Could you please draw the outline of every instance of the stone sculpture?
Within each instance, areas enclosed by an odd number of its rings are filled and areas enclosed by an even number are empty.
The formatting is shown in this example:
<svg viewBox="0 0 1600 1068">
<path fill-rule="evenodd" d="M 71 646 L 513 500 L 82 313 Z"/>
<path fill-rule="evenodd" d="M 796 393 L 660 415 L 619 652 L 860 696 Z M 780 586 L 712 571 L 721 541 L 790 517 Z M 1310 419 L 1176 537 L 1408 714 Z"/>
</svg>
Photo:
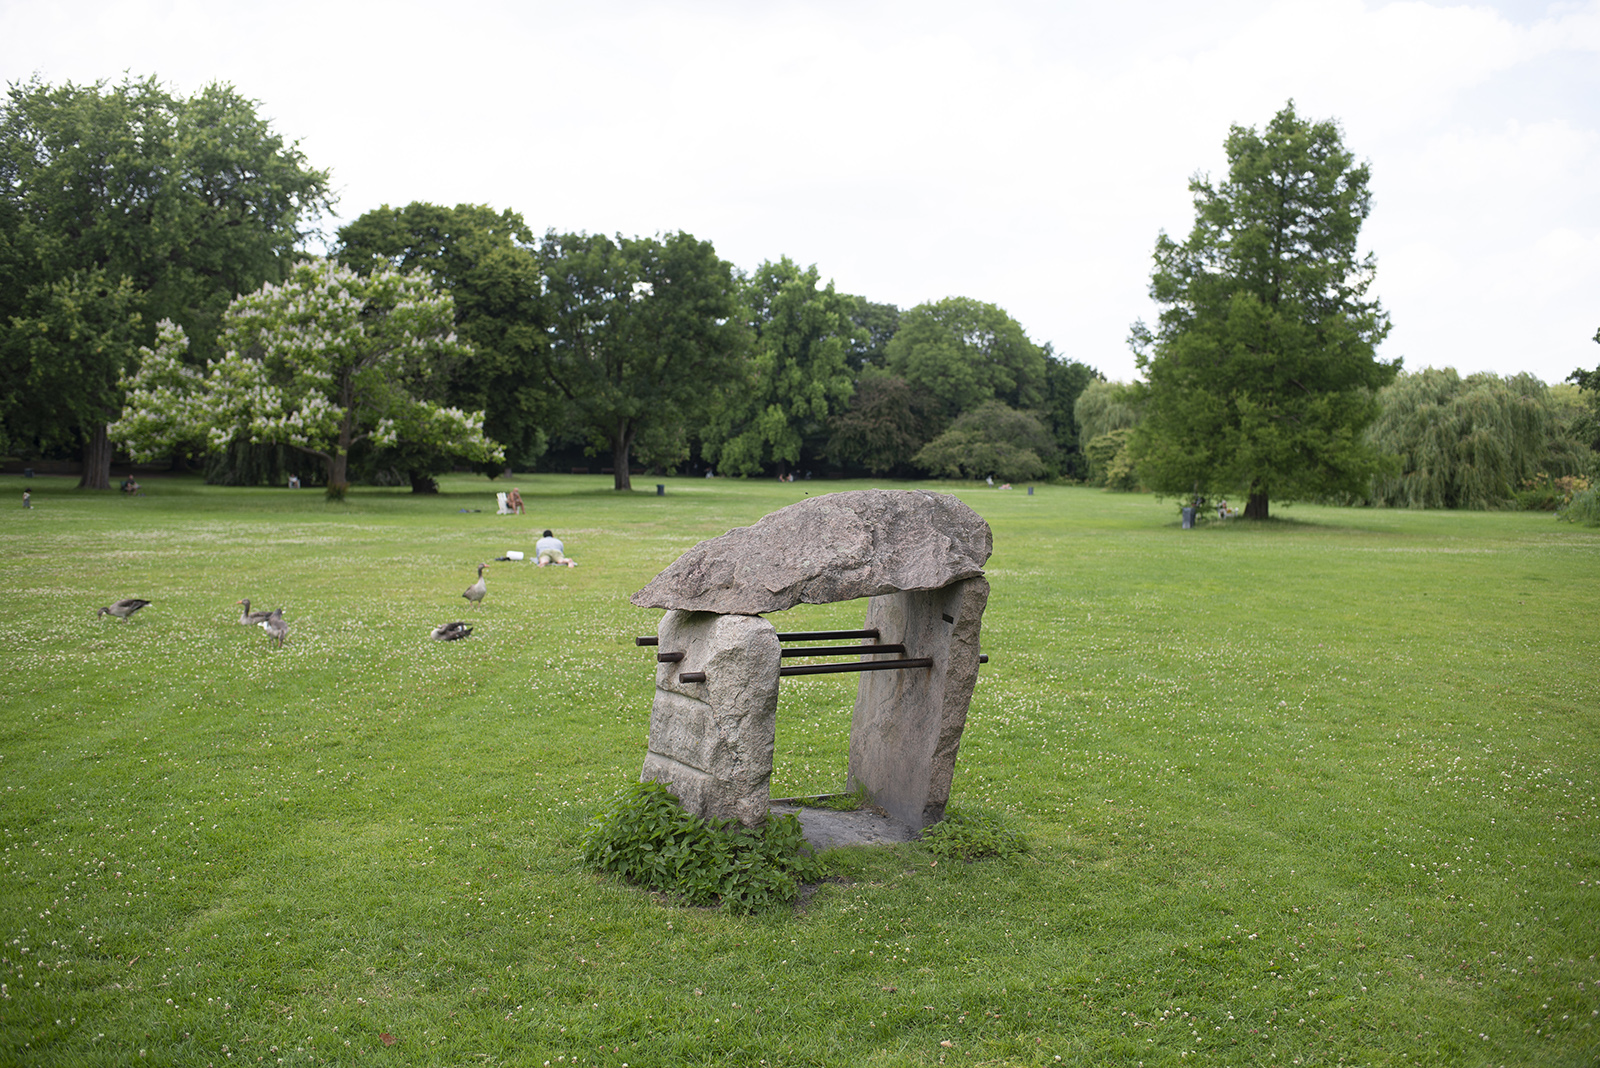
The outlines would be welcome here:
<svg viewBox="0 0 1600 1068">
<path fill-rule="evenodd" d="M 847 789 L 864 789 L 873 802 L 915 832 L 942 817 L 977 673 L 981 622 L 989 588 L 982 571 L 993 545 L 984 520 L 955 497 L 921 491 L 869 491 L 831 494 L 808 499 L 690 549 L 631 599 L 636 605 L 668 609 L 658 629 L 658 649 L 681 658 L 659 665 L 643 779 L 665 781 L 689 811 L 756 825 L 766 816 L 774 746 L 781 646 L 775 628 L 759 615 L 800 604 L 869 598 L 865 629 L 877 629 L 879 644 L 904 645 L 906 656 L 932 662 L 925 668 L 862 671 L 852 723 Z M 890 657 L 867 653 L 867 661 Z"/>
</svg>

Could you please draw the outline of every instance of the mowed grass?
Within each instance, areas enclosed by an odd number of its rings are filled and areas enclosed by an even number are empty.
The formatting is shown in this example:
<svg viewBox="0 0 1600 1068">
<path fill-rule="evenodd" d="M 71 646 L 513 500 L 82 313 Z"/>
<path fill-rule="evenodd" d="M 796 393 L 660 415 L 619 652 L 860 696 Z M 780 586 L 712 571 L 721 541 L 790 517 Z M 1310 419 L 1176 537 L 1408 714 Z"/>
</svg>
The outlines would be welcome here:
<svg viewBox="0 0 1600 1068">
<path fill-rule="evenodd" d="M 365 488 L 331 506 L 315 491 L 229 489 L 151 478 L 144 497 L 79 492 L 57 479 L 0 483 L 0 851 L 0 1062 L 33 1065 L 211 1064 L 892 1065 L 1592 1065 L 1600 1060 L 1600 788 L 1600 534 L 1537 515 L 1279 508 L 1276 522 L 1180 528 L 1172 505 L 1074 487 L 1004 491 L 948 484 L 994 528 L 984 666 L 958 760 L 953 799 L 1029 835 L 1033 853 L 1019 862 L 940 862 L 920 845 L 834 851 L 832 873 L 796 910 L 744 919 L 676 905 L 585 871 L 578 852 L 587 819 L 640 771 L 648 726 L 653 658 L 632 643 L 658 621 L 627 598 L 689 546 L 812 493 L 867 485 L 642 478 L 640 492 L 618 496 L 603 477 L 518 476 L 529 514 L 496 517 L 489 481 L 453 477 L 438 498 Z M 785 680 L 773 790 L 780 797 L 843 787 L 854 678 Z M 461 599 L 479 563 L 531 545 L 547 525 L 564 537 L 578 569 L 494 563 L 481 609 Z M 287 610 L 288 644 L 236 624 L 239 598 Z M 787 612 L 784 629 L 859 626 L 863 603 Z M 126 625 L 93 610 L 128 595 L 155 601 Z M 434 643 L 428 630 L 457 617 L 478 628 L 465 643 Z"/>
</svg>

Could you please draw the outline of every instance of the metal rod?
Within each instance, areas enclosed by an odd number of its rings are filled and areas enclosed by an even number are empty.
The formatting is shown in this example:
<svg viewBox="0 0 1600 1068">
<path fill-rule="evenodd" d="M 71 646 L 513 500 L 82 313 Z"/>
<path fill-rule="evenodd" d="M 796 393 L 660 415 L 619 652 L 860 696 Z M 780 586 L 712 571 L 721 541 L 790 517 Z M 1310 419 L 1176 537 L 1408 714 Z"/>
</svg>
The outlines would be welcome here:
<svg viewBox="0 0 1600 1068">
<path fill-rule="evenodd" d="M 852 646 L 819 646 L 781 649 L 780 658 L 831 655 L 849 655 L 859 653 L 870 653 L 874 654 L 887 653 L 905 653 L 905 647 L 902 643 L 889 644 L 860 645 Z"/>
<path fill-rule="evenodd" d="M 780 642 L 789 641 L 808 641 L 839 640 L 853 638 L 869 638 L 876 639 L 880 637 L 879 629 L 873 629 L 805 632 L 781 633 L 777 635 Z"/>
<path fill-rule="evenodd" d="M 656 659 L 658 663 L 677 663 L 683 661 L 685 654 L 680 651 L 678 652 L 657 652 Z"/>
<path fill-rule="evenodd" d="M 989 660 L 988 654 L 980 654 L 977 661 L 981 664 L 986 664 Z"/>
<path fill-rule="evenodd" d="M 781 633 L 777 635 L 779 641 L 809 641 L 840 640 L 854 638 L 865 638 L 876 639 L 880 637 L 880 631 L 875 628 L 870 629 L 853 630 Z M 634 639 L 637 647 L 658 646 L 659 636 L 641 636 Z"/>
<path fill-rule="evenodd" d="M 932 657 L 883 661 L 866 661 L 843 663 L 800 665 L 779 668 L 779 676 L 785 676 L 882 670 L 931 667 L 933 663 Z M 686 677 L 680 674 L 680 679 Z"/>
<path fill-rule="evenodd" d="M 706 681 L 705 673 L 703 672 L 683 672 L 678 675 L 678 681 L 688 683 L 702 683 Z"/>
</svg>

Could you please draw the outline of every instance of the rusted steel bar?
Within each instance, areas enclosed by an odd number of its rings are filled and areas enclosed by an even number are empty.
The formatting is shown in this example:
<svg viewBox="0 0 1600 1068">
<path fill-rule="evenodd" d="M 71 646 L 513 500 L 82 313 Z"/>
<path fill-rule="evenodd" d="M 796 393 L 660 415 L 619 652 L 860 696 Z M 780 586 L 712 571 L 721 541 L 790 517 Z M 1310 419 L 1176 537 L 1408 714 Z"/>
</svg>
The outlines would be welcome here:
<svg viewBox="0 0 1600 1068">
<path fill-rule="evenodd" d="M 683 661 L 685 654 L 679 650 L 678 652 L 657 652 L 656 659 L 658 663 L 677 663 Z"/>
<path fill-rule="evenodd" d="M 933 663 L 932 658 L 916 658 L 882 661 L 865 661 L 827 664 L 797 665 L 779 668 L 779 675 L 784 676 L 867 671 L 931 667 Z"/>
<path fill-rule="evenodd" d="M 706 681 L 706 676 L 704 672 L 683 672 L 678 675 L 679 682 L 692 683 L 702 683 Z"/>
<path fill-rule="evenodd" d="M 781 633 L 777 635 L 780 642 L 795 641 L 809 641 L 840 640 L 854 638 L 867 638 L 876 639 L 880 637 L 879 629 L 872 629 Z"/>
<path fill-rule="evenodd" d="M 886 653 L 905 653 L 905 645 L 898 643 L 893 644 L 881 644 L 846 646 L 821 646 L 781 649 L 780 658 L 809 656 L 838 655 L 849 655 L 861 653 L 881 654 Z"/>
<path fill-rule="evenodd" d="M 659 636 L 643 636 L 635 638 L 636 646 L 641 647 L 658 645 L 659 641 Z"/>
<path fill-rule="evenodd" d="M 978 658 L 979 664 L 986 664 L 989 660 L 988 654 L 980 654 Z"/>
</svg>

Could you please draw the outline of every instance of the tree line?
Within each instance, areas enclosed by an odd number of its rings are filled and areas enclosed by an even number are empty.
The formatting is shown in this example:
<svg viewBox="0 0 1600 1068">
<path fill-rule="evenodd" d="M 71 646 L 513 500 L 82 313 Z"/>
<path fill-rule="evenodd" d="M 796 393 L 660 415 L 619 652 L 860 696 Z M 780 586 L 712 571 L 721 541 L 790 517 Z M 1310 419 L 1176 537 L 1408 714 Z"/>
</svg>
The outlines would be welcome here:
<svg viewBox="0 0 1600 1068">
<path fill-rule="evenodd" d="M 340 491 L 352 477 L 403 480 L 425 492 L 451 467 L 559 469 L 581 456 L 599 456 L 625 490 L 633 468 L 784 477 L 817 471 L 904 477 L 1075 479 L 1197 500 L 1240 494 L 1248 517 L 1267 518 L 1271 500 L 1354 500 L 1415 506 L 1494 507 L 1541 479 L 1580 479 L 1594 471 L 1600 372 L 1576 372 L 1571 387 L 1430 369 L 1413 375 L 1376 355 L 1389 315 L 1369 294 L 1376 263 L 1357 243 L 1370 203 L 1368 168 L 1345 147 L 1336 122 L 1303 120 L 1291 102 L 1262 129 L 1232 128 L 1224 180 L 1192 179 L 1196 223 L 1184 241 L 1158 236 L 1149 291 L 1161 315 L 1131 332 L 1143 382 L 1120 385 L 1034 341 L 1001 307 L 959 296 L 902 309 L 841 291 L 785 256 L 746 272 L 723 260 L 710 242 L 680 231 L 646 237 L 533 231 L 518 212 L 472 204 L 383 206 L 339 227 L 322 259 L 305 256 L 306 239 L 333 205 L 328 180 L 229 87 L 215 84 L 184 100 L 151 79 L 54 87 L 37 80 L 10 85 L 0 116 L 0 447 L 34 456 L 77 449 L 87 485 L 106 488 L 114 448 L 140 460 L 196 458 L 213 481 L 253 483 L 300 473 Z"/>
<path fill-rule="evenodd" d="M 314 169 L 230 88 L 216 84 L 185 100 L 150 79 L 54 87 L 37 80 L 11 85 L 0 117 L 0 314 L 9 326 L 0 349 L 0 445 L 35 456 L 76 448 L 89 486 L 106 488 L 114 447 L 137 459 L 198 457 L 216 482 L 259 482 L 298 472 L 340 487 L 358 473 L 406 478 L 420 491 L 455 464 L 532 469 L 578 453 L 602 457 L 624 489 L 635 466 L 757 476 L 829 469 L 878 475 L 1037 478 L 1079 473 L 1072 402 L 1097 372 L 1037 344 L 998 306 L 954 297 L 904 310 L 839 291 L 816 270 L 780 257 L 746 273 L 719 257 L 711 243 L 682 232 L 635 237 L 533 231 L 518 213 L 477 204 L 382 206 L 339 228 L 324 261 L 304 257 L 305 238 L 333 206 L 326 172 Z"/>
</svg>

